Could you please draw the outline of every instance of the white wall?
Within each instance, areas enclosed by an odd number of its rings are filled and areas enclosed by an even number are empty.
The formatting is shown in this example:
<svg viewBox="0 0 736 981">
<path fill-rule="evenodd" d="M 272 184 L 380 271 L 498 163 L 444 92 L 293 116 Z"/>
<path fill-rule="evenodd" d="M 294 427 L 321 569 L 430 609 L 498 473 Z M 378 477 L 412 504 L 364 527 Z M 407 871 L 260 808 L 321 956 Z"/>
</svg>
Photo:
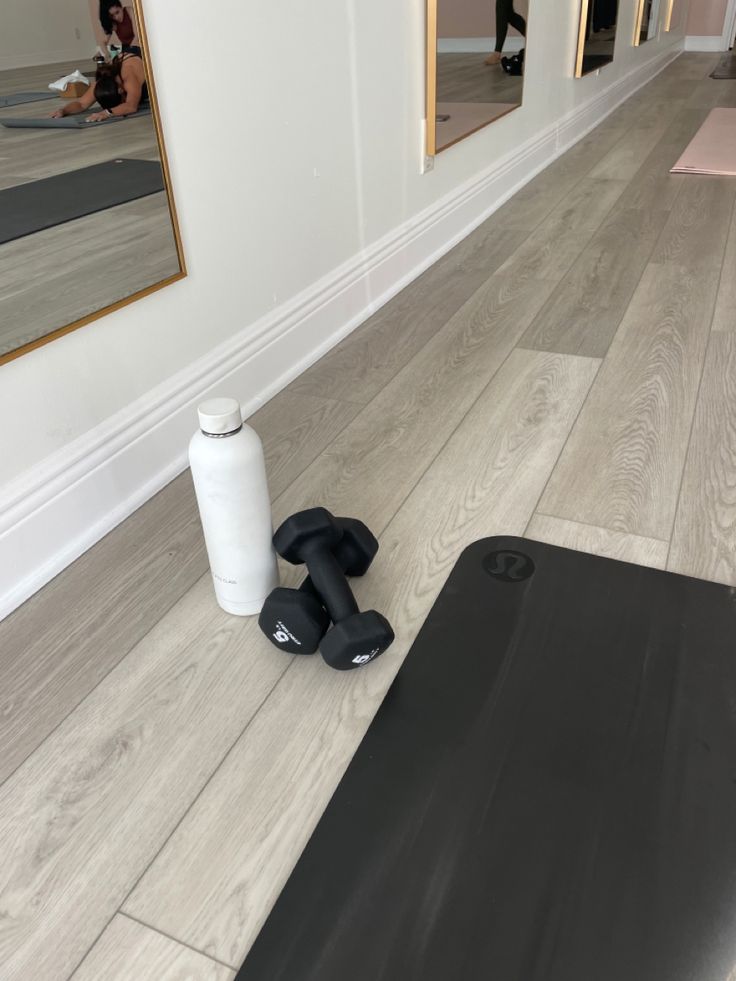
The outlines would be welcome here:
<svg viewBox="0 0 736 981">
<path fill-rule="evenodd" d="M 2 24 L 0 30 L 0 70 L 19 68 L 80 59 L 83 63 L 80 67 L 88 68 L 96 46 L 89 14 L 88 0 L 2 0 Z"/>
<path fill-rule="evenodd" d="M 724 27 L 724 22 L 728 5 L 728 0 L 701 0 L 691 5 L 687 26 L 687 35 L 706 36 L 722 35 Z"/>
<path fill-rule="evenodd" d="M 733 42 L 736 23 L 736 0 L 695 0 L 690 6 L 687 22 L 686 50 L 699 51 L 727 51 Z"/>
<path fill-rule="evenodd" d="M 465 232 L 480 216 L 478 204 L 470 215 L 471 190 L 501 162 L 516 183 L 553 154 L 555 133 L 515 172 L 515 147 L 532 144 L 557 119 L 566 119 L 597 96 L 616 90 L 640 67 L 682 47 L 682 35 L 670 34 L 636 49 L 632 45 L 635 0 L 622 0 L 615 63 L 596 75 L 572 79 L 578 19 L 577 0 L 531 0 L 524 107 L 437 157 L 433 171 L 421 175 L 421 121 L 424 115 L 424 0 L 323 0 L 318 4 L 217 2 L 217 16 L 208 16 L 196 0 L 180 0 L 174 18 L 167 3 L 147 3 L 145 10 L 190 278 L 0 367 L 0 575 L 59 526 L 89 519 L 86 512 L 103 493 L 120 499 L 115 521 L 146 496 L 127 475 L 110 476 L 85 499 L 76 483 L 77 475 L 128 442 L 145 439 L 145 429 L 164 425 L 162 405 L 177 406 L 205 391 L 230 391 L 251 407 L 283 384 L 400 285 L 428 260 L 412 242 L 416 223 L 446 237 L 430 246 L 438 254 L 450 244 L 443 216 L 454 205 Z M 341 292 L 345 272 L 398 236 L 407 244 L 391 254 L 390 272 L 368 273 Z M 161 454 L 161 472 L 182 467 L 186 433 L 195 423 L 193 409 L 149 456 Z M 46 501 L 62 476 L 66 482 L 66 517 L 34 525 L 33 501 Z M 330 294 L 329 313 L 309 314 L 315 297 Z M 239 351 L 245 352 L 231 381 L 218 384 L 219 374 L 232 370 Z M 150 494 L 162 481 L 141 475 Z M 58 546 L 58 552 L 72 559 L 80 548 Z M 46 578 L 61 566 L 49 558 Z M 266 329 L 279 321 L 281 334 Z"/>
<path fill-rule="evenodd" d="M 438 36 L 452 38 L 496 36 L 495 0 L 437 0 Z M 527 19 L 529 4 L 528 0 L 515 0 L 514 10 Z M 513 28 L 509 28 L 510 34 L 516 34 Z"/>
</svg>

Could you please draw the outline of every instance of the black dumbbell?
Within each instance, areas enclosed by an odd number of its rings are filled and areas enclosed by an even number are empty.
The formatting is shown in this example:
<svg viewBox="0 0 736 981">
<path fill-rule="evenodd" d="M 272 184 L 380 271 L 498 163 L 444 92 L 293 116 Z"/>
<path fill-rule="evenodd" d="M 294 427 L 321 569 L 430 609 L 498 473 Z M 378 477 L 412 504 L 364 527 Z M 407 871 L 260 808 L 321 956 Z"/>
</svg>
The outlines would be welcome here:
<svg viewBox="0 0 736 981">
<path fill-rule="evenodd" d="M 524 48 L 519 53 L 510 57 L 505 57 L 501 59 L 501 66 L 506 73 L 513 76 L 520 76 L 523 74 L 524 54 Z"/>
<path fill-rule="evenodd" d="M 310 578 L 326 609 L 333 624 L 318 647 L 328 665 L 338 670 L 350 670 L 369 662 L 384 652 L 394 640 L 394 633 L 386 618 L 374 610 L 360 612 L 346 578 L 333 552 L 342 535 L 336 520 L 325 508 L 313 508 L 291 516 L 277 530 L 273 539 L 276 550 L 285 560 L 293 564 L 306 564 Z"/>
<path fill-rule="evenodd" d="M 259 616 L 259 627 L 272 643 L 285 652 L 295 654 L 312 654 L 318 649 L 320 642 L 330 626 L 330 619 L 309 575 L 297 590 L 279 586 L 269 594 Z M 335 522 L 342 536 L 332 550 L 342 571 L 348 576 L 362 576 L 369 568 L 378 549 L 378 542 L 364 523 L 354 518 L 336 518 Z"/>
</svg>

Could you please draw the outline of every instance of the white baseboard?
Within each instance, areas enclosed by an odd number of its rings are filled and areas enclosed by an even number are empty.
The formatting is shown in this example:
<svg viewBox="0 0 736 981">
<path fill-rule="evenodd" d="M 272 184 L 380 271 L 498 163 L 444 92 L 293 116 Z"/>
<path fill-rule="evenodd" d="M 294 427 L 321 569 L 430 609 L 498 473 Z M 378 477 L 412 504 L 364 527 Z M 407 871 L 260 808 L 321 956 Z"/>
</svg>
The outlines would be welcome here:
<svg viewBox="0 0 736 981">
<path fill-rule="evenodd" d="M 495 49 L 496 37 L 490 37 L 486 38 L 476 37 L 468 38 L 439 38 L 437 48 L 439 54 L 450 53 L 490 53 Z M 519 35 L 507 36 L 504 46 L 504 53 L 515 53 L 521 50 L 525 44 L 525 39 Z"/>
<path fill-rule="evenodd" d="M 685 51 L 691 52 L 719 52 L 728 50 L 728 44 L 724 42 L 722 36 L 687 36 L 685 39 Z"/>
<path fill-rule="evenodd" d="M 261 320 L 2 489 L 0 496 L 0 620 L 12 611 L 185 469 L 188 440 L 196 425 L 196 404 L 208 394 L 226 394 L 240 398 L 247 416 L 292 381 L 489 216 L 528 181 L 603 120 L 613 110 L 679 55 L 680 49 L 669 49 L 535 136 L 484 171 Z"/>
</svg>

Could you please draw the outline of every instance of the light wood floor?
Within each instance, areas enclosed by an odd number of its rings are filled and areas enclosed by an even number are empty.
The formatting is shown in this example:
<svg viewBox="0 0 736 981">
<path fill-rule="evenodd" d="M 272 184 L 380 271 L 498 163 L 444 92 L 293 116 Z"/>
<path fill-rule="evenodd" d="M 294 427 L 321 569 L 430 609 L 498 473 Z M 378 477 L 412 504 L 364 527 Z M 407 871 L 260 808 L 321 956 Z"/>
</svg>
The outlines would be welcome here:
<svg viewBox="0 0 736 981">
<path fill-rule="evenodd" d="M 190 479 L 186 472 L 0 625 L 0 843 L 0 959 L 3 981 L 175 981 L 232 981 L 462 548 L 476 538 L 504 532 L 736 585 L 736 217 L 736 181 L 667 173 L 712 105 L 736 105 L 736 82 L 707 79 L 718 55 L 684 55 L 252 419 L 266 446 L 275 520 L 316 503 L 367 520 L 382 546 L 370 574 L 354 584 L 360 605 L 384 611 L 398 634 L 391 651 L 364 671 L 331 672 L 319 659 L 283 657 L 262 638 L 255 623 L 222 614 L 213 598 Z"/>
<path fill-rule="evenodd" d="M 100 212 L 0 245 L 0 356 L 177 273 L 180 267 L 166 193 L 162 193 Z M 117 158 L 161 160 L 152 115 L 84 132 L 29 129 L 8 130 L 0 126 L 0 190 Z M 66 63 L 0 72 L 0 93 L 45 90 L 49 82 L 70 73 L 78 65 Z M 62 101 L 50 91 L 48 100 L 0 110 L 0 118 L 39 118 L 49 116 Z M 93 69 L 91 61 L 80 70 Z"/>
</svg>

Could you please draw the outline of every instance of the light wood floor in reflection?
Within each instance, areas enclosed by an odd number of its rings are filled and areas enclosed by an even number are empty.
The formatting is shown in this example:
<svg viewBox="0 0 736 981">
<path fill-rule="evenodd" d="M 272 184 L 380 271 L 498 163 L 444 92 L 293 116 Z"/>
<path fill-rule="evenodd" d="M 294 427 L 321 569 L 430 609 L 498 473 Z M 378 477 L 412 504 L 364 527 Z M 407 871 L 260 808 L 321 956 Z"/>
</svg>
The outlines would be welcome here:
<svg viewBox="0 0 736 981">
<path fill-rule="evenodd" d="M 360 605 L 386 612 L 398 634 L 391 652 L 362 672 L 332 673 L 319 659 L 283 657 L 261 637 L 254 621 L 227 617 L 214 603 L 189 475 L 183 474 L 0 626 L 0 842 L 0 962 L 3 981 L 232 981 L 463 546 L 484 535 L 514 534 L 736 585 L 736 325 L 734 283 L 736 181 L 667 173 L 713 105 L 736 106 L 736 82 L 707 79 L 718 55 L 684 55 L 252 419 L 265 442 L 276 523 L 295 510 L 318 504 L 365 519 L 380 538 L 381 550 L 367 577 L 354 583 Z"/>
<path fill-rule="evenodd" d="M 523 76 L 508 76 L 500 65 L 488 66 L 484 64 L 486 54 L 476 52 L 472 53 L 443 53 L 437 55 L 437 102 L 480 103 L 522 103 Z"/>
<path fill-rule="evenodd" d="M 165 192 L 150 196 L 0 245 L 0 355 L 5 353 L 175 274 L 180 266 Z M 0 190 L 117 158 L 157 160 L 161 159 L 151 115 L 80 133 L 55 130 L 10 130 L 0 127 Z M 0 94 L 23 91 L 45 91 L 48 83 L 73 71 L 78 63 L 66 63 L 0 72 Z M 63 101 L 49 91 L 49 100 L 0 109 L 0 119 L 48 117 Z M 91 64 L 78 66 L 84 73 Z"/>
</svg>

